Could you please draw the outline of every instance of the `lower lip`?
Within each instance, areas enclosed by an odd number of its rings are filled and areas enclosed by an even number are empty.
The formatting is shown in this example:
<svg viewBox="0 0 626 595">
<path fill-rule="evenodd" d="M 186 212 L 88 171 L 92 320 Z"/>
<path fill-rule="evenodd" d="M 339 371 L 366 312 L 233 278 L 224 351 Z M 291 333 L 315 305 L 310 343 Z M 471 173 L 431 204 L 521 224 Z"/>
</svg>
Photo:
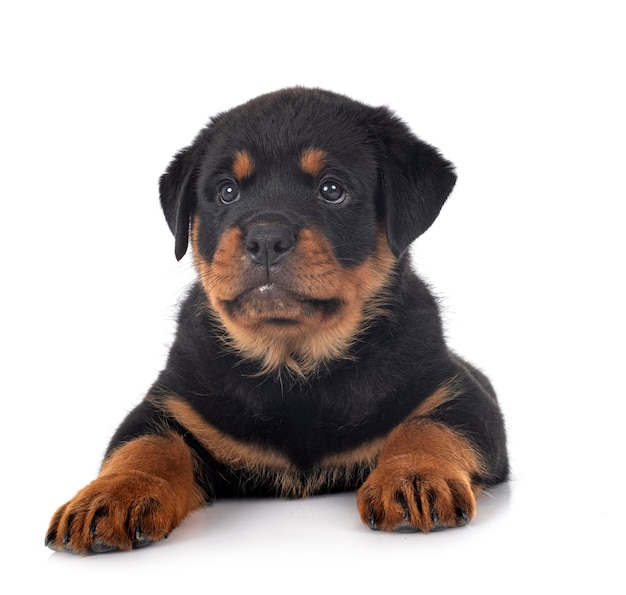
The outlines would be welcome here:
<svg viewBox="0 0 626 595">
<path fill-rule="evenodd" d="M 273 300 L 298 299 L 295 294 L 284 288 L 274 284 L 261 285 L 250 290 L 250 294 L 262 299 Z"/>
</svg>

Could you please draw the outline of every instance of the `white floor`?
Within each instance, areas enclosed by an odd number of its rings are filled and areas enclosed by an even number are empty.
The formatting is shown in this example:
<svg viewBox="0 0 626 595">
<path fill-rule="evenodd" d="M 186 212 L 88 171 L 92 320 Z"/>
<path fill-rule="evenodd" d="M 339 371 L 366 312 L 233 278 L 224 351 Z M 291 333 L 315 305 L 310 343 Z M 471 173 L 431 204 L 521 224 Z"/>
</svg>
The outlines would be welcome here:
<svg viewBox="0 0 626 595">
<path fill-rule="evenodd" d="M 463 529 L 424 534 L 388 534 L 373 532 L 361 525 L 356 515 L 354 496 L 350 494 L 315 498 L 307 501 L 223 501 L 192 515 L 168 540 L 137 551 L 79 558 L 68 554 L 57 554 L 28 544 L 29 561 L 21 577 L 26 586 L 63 585 L 63 593 L 84 593 L 86 585 L 117 589 L 122 583 L 126 592 L 151 590 L 159 593 L 198 588 L 230 588 L 238 594 L 259 588 L 277 593 L 303 591 L 353 589 L 368 593 L 386 592 L 390 589 L 432 589 L 447 594 L 462 589 L 484 593 L 519 592 L 564 592 L 623 593 L 624 584 L 618 570 L 623 562 L 623 549 L 615 543 L 610 518 L 597 506 L 591 505 L 591 519 L 584 514 L 576 496 L 564 501 L 561 495 L 538 493 L 529 485 L 515 482 L 497 489 L 481 502 L 478 519 Z M 41 546 L 42 534 L 30 535 Z"/>
<path fill-rule="evenodd" d="M 2 281 L 0 321 L 2 407 L 0 583 L 18 593 L 169 592 L 390 593 L 396 588 L 413 593 L 626 593 L 625 560 L 624 365 L 624 290 L 625 119 L 623 19 L 617 2 L 417 2 L 410 17 L 403 2 L 345 4 L 321 0 L 277 21 L 269 2 L 201 3 L 109 2 L 101 9 L 83 1 L 34 2 L 4 4 L 0 12 L 1 97 L 0 122 L 0 258 Z M 297 501 L 223 501 L 193 515 L 166 541 L 136 552 L 80 558 L 51 552 L 42 545 L 53 510 L 94 477 L 106 442 L 125 413 L 140 399 L 164 362 L 178 296 L 192 275 L 190 262 L 174 263 L 174 244 L 158 207 L 157 180 L 172 155 L 190 141 L 209 116 L 257 94 L 292 84 L 327 87 L 375 104 L 387 104 L 458 165 L 459 183 L 436 224 L 414 247 L 415 264 L 441 295 L 450 345 L 487 372 L 497 388 L 508 424 L 514 479 L 481 500 L 477 519 L 466 528 L 429 534 L 380 534 L 361 526 L 352 494 Z"/>
</svg>

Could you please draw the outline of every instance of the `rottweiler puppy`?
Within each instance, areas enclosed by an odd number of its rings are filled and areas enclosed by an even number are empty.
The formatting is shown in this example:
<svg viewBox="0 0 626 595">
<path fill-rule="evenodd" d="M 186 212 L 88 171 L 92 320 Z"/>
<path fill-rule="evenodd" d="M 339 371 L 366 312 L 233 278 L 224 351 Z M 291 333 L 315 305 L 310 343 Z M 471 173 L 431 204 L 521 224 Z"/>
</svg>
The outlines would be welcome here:
<svg viewBox="0 0 626 595">
<path fill-rule="evenodd" d="M 504 423 L 494 392 L 485 375 L 447 348 L 436 301 L 410 265 L 408 247 L 433 223 L 456 181 L 453 166 L 385 107 L 374 108 L 340 95 L 318 89 L 292 88 L 264 95 L 213 118 L 188 147 L 177 154 L 160 180 L 160 202 L 175 240 L 175 257 L 182 258 L 190 243 L 198 278 L 180 308 L 177 331 L 165 368 L 142 401 L 123 421 L 110 442 L 99 476 L 54 514 L 45 541 L 50 548 L 78 553 L 129 550 L 164 538 L 193 510 L 218 498 L 245 496 L 301 497 L 355 489 L 360 520 L 371 529 L 427 532 L 436 528 L 465 526 L 474 516 L 479 491 L 507 479 L 508 469 Z"/>
</svg>

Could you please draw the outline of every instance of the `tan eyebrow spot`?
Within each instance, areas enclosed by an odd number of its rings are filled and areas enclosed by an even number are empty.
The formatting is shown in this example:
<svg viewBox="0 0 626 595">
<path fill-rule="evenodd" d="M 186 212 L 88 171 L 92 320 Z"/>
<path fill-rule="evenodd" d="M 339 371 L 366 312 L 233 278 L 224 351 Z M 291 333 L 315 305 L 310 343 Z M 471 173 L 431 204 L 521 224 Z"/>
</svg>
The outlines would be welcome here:
<svg viewBox="0 0 626 595">
<path fill-rule="evenodd" d="M 308 148 L 303 153 L 300 160 L 300 168 L 306 173 L 312 176 L 317 176 L 326 165 L 326 154 L 323 150 L 314 148 Z"/>
<path fill-rule="evenodd" d="M 232 168 L 233 174 L 237 181 L 240 181 L 251 176 L 254 170 L 254 162 L 250 154 L 246 151 L 240 150 L 235 153 Z"/>
</svg>

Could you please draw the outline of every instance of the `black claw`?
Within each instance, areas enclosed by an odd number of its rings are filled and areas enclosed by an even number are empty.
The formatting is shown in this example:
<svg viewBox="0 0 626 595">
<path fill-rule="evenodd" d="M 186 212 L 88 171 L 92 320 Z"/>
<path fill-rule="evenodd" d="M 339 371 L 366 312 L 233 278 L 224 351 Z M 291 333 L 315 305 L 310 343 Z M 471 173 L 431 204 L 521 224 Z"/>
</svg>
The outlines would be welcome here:
<svg viewBox="0 0 626 595">
<path fill-rule="evenodd" d="M 463 526 L 467 525 L 470 521 L 469 517 L 467 513 L 464 509 L 460 509 L 456 512 L 460 518 L 460 520 L 458 526 Z"/>
<path fill-rule="evenodd" d="M 71 527 L 74 519 L 74 515 L 72 513 L 68 518 L 68 524 L 67 529 L 63 536 L 62 541 L 64 545 L 68 543 L 70 539 Z"/>
<path fill-rule="evenodd" d="M 432 492 L 428 494 L 428 499 L 430 511 L 430 515 L 435 527 L 440 527 L 440 519 L 435 507 L 436 498 L 435 494 Z"/>
<path fill-rule="evenodd" d="M 135 531 L 135 539 L 133 542 L 133 549 L 138 549 L 146 546 L 152 543 L 152 540 L 144 536 L 141 528 L 137 527 Z"/>
<path fill-rule="evenodd" d="M 369 528 L 373 530 L 377 530 L 379 529 L 377 521 L 373 512 L 370 512 L 368 523 Z"/>
<path fill-rule="evenodd" d="M 141 537 L 141 538 L 134 541 L 133 544 L 133 549 L 139 549 L 147 546 L 151 544 L 152 542 L 153 541 L 146 537 Z"/>
<path fill-rule="evenodd" d="M 415 498 L 415 502 L 417 509 L 419 517 L 423 516 L 423 510 L 422 503 L 420 495 L 421 489 L 420 480 L 418 476 L 413 479 L 413 488 L 416 496 Z"/>
<path fill-rule="evenodd" d="M 50 547 L 48 548 L 53 549 L 50 544 L 55 539 L 56 535 L 54 532 L 50 532 L 52 533 L 47 534 L 45 538 L 45 542 L 44 543 L 45 547 Z"/>
<path fill-rule="evenodd" d="M 403 493 L 399 492 L 396 495 L 396 499 L 400 504 L 403 510 L 403 521 L 408 522 L 410 519 L 410 512 L 407 500 Z"/>
<path fill-rule="evenodd" d="M 432 509 L 431 512 L 431 516 L 432 520 L 435 525 L 435 526 L 439 526 L 440 522 L 440 520 L 437 512 L 435 511 L 437 510 Z"/>
<path fill-rule="evenodd" d="M 98 540 L 95 540 L 91 545 L 91 551 L 95 553 L 106 553 L 116 551 L 119 549 L 116 547 Z"/>
<path fill-rule="evenodd" d="M 100 519 L 108 514 L 108 510 L 104 507 L 100 507 L 102 508 L 97 509 L 90 524 L 90 536 L 93 540 L 96 535 L 96 530 L 97 524 Z"/>
</svg>

